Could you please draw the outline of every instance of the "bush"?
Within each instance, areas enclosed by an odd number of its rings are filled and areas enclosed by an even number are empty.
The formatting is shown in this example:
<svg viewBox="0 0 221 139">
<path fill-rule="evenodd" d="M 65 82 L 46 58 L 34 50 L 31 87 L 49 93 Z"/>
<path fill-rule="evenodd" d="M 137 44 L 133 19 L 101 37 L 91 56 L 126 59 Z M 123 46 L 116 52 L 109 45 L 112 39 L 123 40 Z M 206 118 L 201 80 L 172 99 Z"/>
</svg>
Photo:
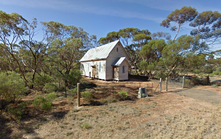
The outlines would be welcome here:
<svg viewBox="0 0 221 139">
<path fill-rule="evenodd" d="M 41 107 L 41 109 L 47 111 L 51 110 L 52 106 L 52 102 L 56 97 L 56 96 L 54 92 L 49 94 L 48 94 L 45 99 L 43 96 L 39 95 L 37 95 L 33 102 L 33 105 L 38 108 Z"/>
<path fill-rule="evenodd" d="M 200 73 L 197 75 L 201 76 L 204 76 L 204 73 Z"/>
<path fill-rule="evenodd" d="M 35 79 L 34 83 L 35 87 L 36 87 L 40 90 L 42 90 L 46 83 L 49 83 L 53 81 L 53 78 L 50 76 L 46 74 L 42 74 L 41 76 L 37 76 Z"/>
<path fill-rule="evenodd" d="M 88 129 L 90 128 L 90 125 L 88 123 L 84 123 L 83 126 L 83 128 Z"/>
<path fill-rule="evenodd" d="M 193 86 L 194 85 L 192 81 L 189 79 L 185 79 L 185 82 L 184 87 L 187 87 L 188 88 Z"/>
<path fill-rule="evenodd" d="M 43 110 L 47 111 L 51 110 L 52 106 L 52 102 L 51 101 L 47 101 L 43 103 L 41 107 L 42 109 Z"/>
<path fill-rule="evenodd" d="M 46 83 L 44 87 L 44 88 L 46 91 L 46 92 L 50 93 L 56 91 L 58 89 L 57 85 L 56 85 L 52 83 Z"/>
<path fill-rule="evenodd" d="M 46 98 L 48 98 L 46 99 L 52 101 L 57 97 L 55 93 L 55 92 L 48 94 Z"/>
<path fill-rule="evenodd" d="M 27 91 L 27 87 L 25 87 L 25 83 L 24 81 L 18 73 L 7 71 L 9 72 L 1 72 L 0 75 L 0 96 L 1 96 L 8 102 L 14 101 L 18 98 L 19 98 L 22 93 L 26 91 Z"/>
<path fill-rule="evenodd" d="M 90 91 L 86 91 L 81 93 L 82 98 L 85 98 L 83 99 L 89 102 L 91 101 L 92 97 L 92 93 L 88 92 Z"/>
<path fill-rule="evenodd" d="M 77 93 L 77 88 L 72 89 L 68 90 L 74 95 L 78 94 Z"/>
<path fill-rule="evenodd" d="M 25 102 L 21 102 L 21 103 L 16 106 L 17 107 L 11 106 L 9 105 L 7 109 L 8 114 L 11 114 L 11 117 L 14 119 L 20 120 L 25 108 L 27 105 L 27 103 Z"/>
<path fill-rule="evenodd" d="M 71 72 L 68 76 L 68 81 L 70 85 L 76 85 L 80 80 L 82 78 L 80 70 L 76 69 L 75 69 L 72 71 Z"/>
<path fill-rule="evenodd" d="M 122 100 L 123 99 L 124 100 L 127 96 L 127 92 L 125 91 L 120 91 L 119 94 Z"/>
</svg>

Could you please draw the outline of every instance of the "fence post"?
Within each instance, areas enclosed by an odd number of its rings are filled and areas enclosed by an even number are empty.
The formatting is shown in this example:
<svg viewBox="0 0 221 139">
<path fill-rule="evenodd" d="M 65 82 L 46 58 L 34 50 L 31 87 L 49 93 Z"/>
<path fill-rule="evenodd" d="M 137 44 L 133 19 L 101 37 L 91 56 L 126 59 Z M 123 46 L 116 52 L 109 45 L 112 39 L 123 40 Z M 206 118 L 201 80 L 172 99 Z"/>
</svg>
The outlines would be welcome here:
<svg viewBox="0 0 221 139">
<path fill-rule="evenodd" d="M 184 88 L 185 82 L 185 76 L 183 76 L 182 88 Z"/>
<path fill-rule="evenodd" d="M 160 78 L 160 92 L 162 92 L 162 78 Z"/>
<path fill-rule="evenodd" d="M 77 107 L 80 107 L 80 83 L 77 83 Z"/>
<path fill-rule="evenodd" d="M 166 76 L 166 93 L 168 90 L 168 78 Z"/>
</svg>

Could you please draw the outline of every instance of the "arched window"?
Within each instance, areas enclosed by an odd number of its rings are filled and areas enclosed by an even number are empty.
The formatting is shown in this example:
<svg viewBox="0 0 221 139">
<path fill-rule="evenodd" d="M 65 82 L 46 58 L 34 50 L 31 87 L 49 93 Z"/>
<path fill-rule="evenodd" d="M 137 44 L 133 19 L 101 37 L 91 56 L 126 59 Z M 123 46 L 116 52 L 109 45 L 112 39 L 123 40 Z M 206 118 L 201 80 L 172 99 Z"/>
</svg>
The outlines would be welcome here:
<svg viewBox="0 0 221 139">
<path fill-rule="evenodd" d="M 125 73 L 125 67 L 123 65 L 122 70 L 122 72 Z"/>
</svg>

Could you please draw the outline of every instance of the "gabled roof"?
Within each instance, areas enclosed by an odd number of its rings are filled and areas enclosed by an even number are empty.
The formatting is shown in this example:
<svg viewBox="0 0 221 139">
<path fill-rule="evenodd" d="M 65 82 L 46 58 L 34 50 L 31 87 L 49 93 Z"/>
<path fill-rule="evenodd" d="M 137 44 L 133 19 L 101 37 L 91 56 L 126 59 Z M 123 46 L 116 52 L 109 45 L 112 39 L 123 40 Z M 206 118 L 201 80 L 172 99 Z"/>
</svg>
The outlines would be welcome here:
<svg viewBox="0 0 221 139">
<path fill-rule="evenodd" d="M 115 61 L 112 65 L 115 66 L 119 66 L 126 60 L 130 66 L 131 66 L 126 57 L 121 57 Z"/>
<path fill-rule="evenodd" d="M 87 51 L 85 55 L 81 58 L 80 62 L 83 61 L 87 61 L 101 59 L 106 59 L 109 55 L 112 50 L 117 44 L 117 43 L 121 41 L 117 40 L 115 41 L 110 43 L 94 48 Z"/>
</svg>

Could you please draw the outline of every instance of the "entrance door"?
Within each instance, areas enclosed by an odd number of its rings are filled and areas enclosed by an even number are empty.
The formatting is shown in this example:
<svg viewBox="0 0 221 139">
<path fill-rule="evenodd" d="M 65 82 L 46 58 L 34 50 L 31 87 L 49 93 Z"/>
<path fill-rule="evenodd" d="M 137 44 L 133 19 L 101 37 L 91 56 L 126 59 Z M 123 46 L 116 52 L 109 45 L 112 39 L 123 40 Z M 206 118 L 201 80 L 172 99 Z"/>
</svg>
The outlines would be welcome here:
<svg viewBox="0 0 221 139">
<path fill-rule="evenodd" d="M 114 80 L 119 80 L 119 67 L 114 67 Z"/>
<path fill-rule="evenodd" d="M 92 78 L 95 78 L 95 67 L 92 67 Z"/>
</svg>

